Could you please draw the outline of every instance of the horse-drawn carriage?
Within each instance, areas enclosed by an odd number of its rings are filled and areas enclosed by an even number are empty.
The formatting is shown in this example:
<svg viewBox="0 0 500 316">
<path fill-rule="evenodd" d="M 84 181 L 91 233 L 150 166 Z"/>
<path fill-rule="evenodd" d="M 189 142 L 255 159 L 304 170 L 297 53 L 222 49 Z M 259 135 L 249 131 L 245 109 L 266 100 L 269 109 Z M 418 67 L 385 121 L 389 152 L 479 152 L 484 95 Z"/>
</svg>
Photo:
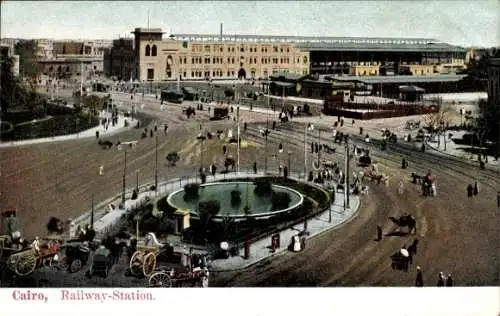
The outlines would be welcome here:
<svg viewBox="0 0 500 316">
<path fill-rule="evenodd" d="M 366 167 L 363 172 L 362 176 L 362 180 L 365 181 L 365 180 L 369 180 L 372 182 L 377 182 L 377 184 L 383 183 L 386 185 L 390 184 L 389 183 L 389 178 L 386 174 L 378 172 L 376 165 L 372 165 L 371 167 Z"/>
<path fill-rule="evenodd" d="M 185 273 L 177 272 L 173 269 L 167 269 L 158 271 L 152 274 L 149 278 L 149 287 L 182 287 L 186 283 L 191 284 L 192 287 L 208 287 L 209 273 L 207 268 L 197 267 Z"/>
<path fill-rule="evenodd" d="M 391 256 L 392 263 L 391 264 L 391 268 L 394 270 L 399 270 L 408 271 L 410 262 L 410 256 L 409 251 L 403 248 L 398 251 L 392 255 Z"/>
<path fill-rule="evenodd" d="M 66 244 L 62 246 L 65 255 L 60 259 L 59 267 L 62 269 L 71 273 L 74 273 L 80 270 L 83 266 L 87 264 L 89 257 L 90 253 L 90 249 L 86 243 L 69 243 L 71 244 Z"/>
<path fill-rule="evenodd" d="M 87 277 L 91 278 L 91 277 L 95 275 L 99 275 L 103 277 L 107 277 L 109 272 L 113 265 L 113 257 L 111 251 L 104 246 L 100 246 L 94 254 L 92 263 L 87 273 Z"/>
<path fill-rule="evenodd" d="M 12 253 L 7 260 L 7 267 L 18 275 L 21 276 L 25 276 L 30 274 L 35 271 L 36 268 L 43 266 L 51 267 L 58 263 L 60 249 L 62 242 L 60 239 L 48 237 L 44 239 L 45 243 L 40 244 L 40 240 L 37 236 L 30 247 Z"/>
<path fill-rule="evenodd" d="M 159 242 L 158 241 L 154 233 L 149 233 L 145 235 L 144 245 L 137 245 L 136 250 L 130 259 L 129 268 L 130 273 L 135 276 L 143 276 L 147 277 L 151 275 L 156 269 L 156 260 L 157 256 L 160 252 L 164 250 L 165 245 Z M 173 251 L 172 247 L 167 245 L 166 251 Z"/>
</svg>

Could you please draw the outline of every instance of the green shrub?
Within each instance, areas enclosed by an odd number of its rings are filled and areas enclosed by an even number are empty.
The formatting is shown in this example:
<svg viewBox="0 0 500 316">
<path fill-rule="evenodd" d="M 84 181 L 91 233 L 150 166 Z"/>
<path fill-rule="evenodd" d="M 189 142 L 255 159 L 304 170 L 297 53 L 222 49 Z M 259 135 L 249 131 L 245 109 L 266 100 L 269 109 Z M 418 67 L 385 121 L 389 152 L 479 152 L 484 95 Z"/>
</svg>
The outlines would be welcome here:
<svg viewBox="0 0 500 316">
<path fill-rule="evenodd" d="M 271 199 L 272 209 L 273 211 L 285 209 L 289 207 L 291 200 L 290 194 L 287 192 L 273 192 Z"/>
<path fill-rule="evenodd" d="M 210 200 L 208 201 L 203 201 L 198 204 L 198 209 L 200 214 L 202 213 L 206 213 L 210 215 L 210 217 L 216 216 L 219 213 L 220 209 L 220 205 L 219 201 L 214 200 Z"/>
<path fill-rule="evenodd" d="M 256 186 L 254 190 L 254 194 L 258 196 L 267 196 L 271 195 L 272 191 L 272 185 L 270 180 L 265 178 L 259 178 L 254 181 L 254 183 Z"/>
<path fill-rule="evenodd" d="M 187 200 L 191 200 L 195 199 L 199 197 L 199 184 L 197 183 L 189 183 L 184 186 L 184 199 Z"/>
<path fill-rule="evenodd" d="M 241 204 L 241 192 L 238 190 L 233 190 L 230 192 L 231 196 L 231 205 L 233 206 L 237 206 Z"/>
</svg>

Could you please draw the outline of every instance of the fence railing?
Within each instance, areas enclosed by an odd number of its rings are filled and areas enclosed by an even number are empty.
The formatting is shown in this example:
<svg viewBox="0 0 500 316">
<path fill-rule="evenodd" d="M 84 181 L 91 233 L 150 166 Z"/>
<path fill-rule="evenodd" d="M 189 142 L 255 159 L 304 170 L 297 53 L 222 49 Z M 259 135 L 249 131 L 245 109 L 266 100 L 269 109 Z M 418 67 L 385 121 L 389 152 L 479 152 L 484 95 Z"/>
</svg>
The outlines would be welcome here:
<svg viewBox="0 0 500 316">
<path fill-rule="evenodd" d="M 130 199 L 135 188 L 129 188 L 125 194 L 126 200 L 129 201 L 127 207 L 117 219 L 102 227 L 96 233 L 96 238 L 101 240 L 107 236 L 115 234 L 125 227 L 126 215 L 139 209 L 151 202 L 151 198 L 166 196 L 176 190 L 182 189 L 186 184 L 193 183 L 201 183 L 201 179 L 198 173 L 194 173 L 191 175 L 185 176 L 163 182 L 158 185 L 157 192 L 151 189 L 153 184 L 151 183 L 140 185 L 138 199 L 130 205 Z M 247 241 L 254 242 L 262 238 L 299 224 L 304 224 L 311 219 L 328 210 L 330 206 L 328 203 L 303 216 L 295 219 L 282 222 L 276 225 L 274 229 L 270 230 L 266 230 L 261 233 L 250 238 L 244 236 L 232 241 L 237 245 Z M 245 178 L 250 179 L 263 176 L 283 176 L 281 172 L 272 170 L 265 173 L 262 171 L 256 173 L 252 170 L 244 169 L 240 169 L 240 175 L 235 172 L 221 173 L 216 174 L 217 179 L 214 179 L 212 175 L 207 175 L 207 182 L 222 181 L 239 178 Z M 113 197 L 97 205 L 95 214 L 96 222 L 103 218 L 107 213 L 105 209 L 112 203 L 121 203 L 121 194 L 118 194 Z M 303 172 L 289 172 L 288 176 L 290 179 L 302 182 L 307 181 Z M 90 211 L 78 218 L 77 225 L 82 225 L 82 222 L 90 220 Z M 320 185 L 309 183 L 324 191 L 328 194 L 328 190 Z M 149 193 L 146 195 L 142 194 Z"/>
</svg>

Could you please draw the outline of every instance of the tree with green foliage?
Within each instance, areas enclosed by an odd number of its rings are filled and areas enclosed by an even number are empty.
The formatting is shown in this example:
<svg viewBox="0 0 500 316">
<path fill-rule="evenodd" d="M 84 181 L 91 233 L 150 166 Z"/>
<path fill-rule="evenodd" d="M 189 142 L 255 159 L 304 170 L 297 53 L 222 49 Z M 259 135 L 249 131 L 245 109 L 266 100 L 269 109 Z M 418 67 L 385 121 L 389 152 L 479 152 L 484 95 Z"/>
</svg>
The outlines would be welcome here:
<svg viewBox="0 0 500 316">
<path fill-rule="evenodd" d="M 14 75 L 12 71 L 13 59 L 11 58 L 3 58 L 1 64 L 1 72 L 0 76 L 1 84 L 0 94 L 1 102 L 1 110 L 4 117 L 9 109 L 24 107 L 27 108 L 32 112 L 37 108 L 41 108 L 45 104 L 45 100 L 41 95 L 37 93 L 33 84 L 28 85 L 19 79 L 21 78 Z"/>
<path fill-rule="evenodd" d="M 19 54 L 19 71 L 22 77 L 26 77 L 33 78 L 37 77 L 38 73 L 37 56 L 37 46 L 35 40 L 22 40 L 15 44 L 15 51 L 18 56 Z"/>
</svg>

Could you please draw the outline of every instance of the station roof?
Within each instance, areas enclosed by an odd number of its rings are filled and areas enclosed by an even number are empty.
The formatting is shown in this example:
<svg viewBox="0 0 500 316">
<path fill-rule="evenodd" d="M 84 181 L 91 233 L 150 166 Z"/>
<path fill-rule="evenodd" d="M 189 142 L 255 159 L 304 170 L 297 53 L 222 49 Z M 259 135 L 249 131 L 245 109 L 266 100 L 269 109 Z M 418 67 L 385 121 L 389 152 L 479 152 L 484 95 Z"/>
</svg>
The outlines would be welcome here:
<svg viewBox="0 0 500 316">
<path fill-rule="evenodd" d="M 281 36 L 259 35 L 234 35 L 230 34 L 218 35 L 214 34 L 210 35 L 204 34 L 175 34 L 176 39 L 182 41 L 190 41 L 212 43 L 242 43 L 279 44 L 294 44 L 303 50 L 316 51 L 332 50 L 339 51 L 396 51 L 409 52 L 413 51 L 418 52 L 466 52 L 465 48 L 448 44 L 434 39 L 418 38 L 373 38 L 351 37 L 325 37 L 303 36 Z"/>
<path fill-rule="evenodd" d="M 298 74 L 294 73 L 277 73 L 279 74 L 274 74 L 269 76 L 270 79 L 276 81 L 300 81 L 309 77 L 309 75 Z"/>
<path fill-rule="evenodd" d="M 280 87 L 284 87 L 286 88 L 295 86 L 295 84 L 290 82 L 274 81 L 270 83 Z"/>
<path fill-rule="evenodd" d="M 325 77 L 325 79 L 329 80 L 349 82 L 359 82 L 367 84 L 381 84 L 414 83 L 421 83 L 444 82 L 457 82 L 461 80 L 468 75 L 445 75 L 423 76 L 418 76 L 404 75 L 402 76 L 377 76 L 357 77 L 353 76 L 337 77 Z"/>
<path fill-rule="evenodd" d="M 399 86 L 399 91 L 405 93 L 424 93 L 425 91 L 425 89 L 412 85 L 401 85 L 403 86 Z"/>
<path fill-rule="evenodd" d="M 198 93 L 194 88 L 190 87 L 184 87 L 181 89 L 187 93 L 192 94 L 198 94 Z"/>
</svg>

